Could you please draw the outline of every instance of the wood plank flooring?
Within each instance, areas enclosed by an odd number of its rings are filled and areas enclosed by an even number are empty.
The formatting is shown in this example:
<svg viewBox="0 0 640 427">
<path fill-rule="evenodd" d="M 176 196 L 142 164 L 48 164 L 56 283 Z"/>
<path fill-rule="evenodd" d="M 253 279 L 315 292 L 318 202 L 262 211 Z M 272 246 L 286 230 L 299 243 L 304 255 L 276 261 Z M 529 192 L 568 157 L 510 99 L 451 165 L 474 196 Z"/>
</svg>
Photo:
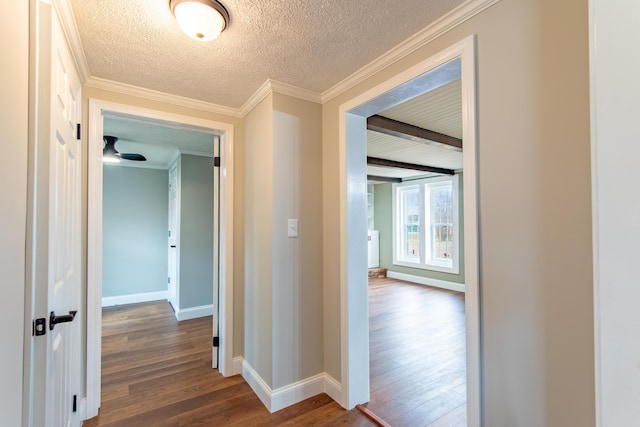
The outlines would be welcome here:
<svg viewBox="0 0 640 427">
<path fill-rule="evenodd" d="M 211 349 L 212 323 L 210 317 L 177 322 L 168 303 L 155 302 L 103 308 L 102 367 L 102 402 L 99 415 L 84 422 L 85 427 L 108 426 L 164 427 L 193 426 L 333 426 L 343 425 L 368 427 L 376 426 L 356 410 L 346 411 L 325 394 L 308 399 L 271 415 L 241 376 L 225 378 L 211 368 Z"/>
<path fill-rule="evenodd" d="M 466 427 L 466 352 L 464 294 L 385 278 L 369 279 L 370 339 L 370 399 L 367 408 L 393 426 Z"/>
<path fill-rule="evenodd" d="M 84 426 L 335 426 L 341 425 L 369 427 L 375 425 L 356 410 L 346 411 L 324 394 L 311 398 L 273 414 L 269 413 L 243 379 L 239 376 L 224 378 L 211 368 L 211 317 L 177 322 L 169 304 L 165 302 L 112 307 L 103 309 L 102 400 L 99 416 L 85 422 Z M 386 279 L 372 279 L 370 283 L 371 399 L 365 406 L 393 426 L 461 427 L 466 425 L 464 340 L 464 298 L 462 294 Z"/>
</svg>

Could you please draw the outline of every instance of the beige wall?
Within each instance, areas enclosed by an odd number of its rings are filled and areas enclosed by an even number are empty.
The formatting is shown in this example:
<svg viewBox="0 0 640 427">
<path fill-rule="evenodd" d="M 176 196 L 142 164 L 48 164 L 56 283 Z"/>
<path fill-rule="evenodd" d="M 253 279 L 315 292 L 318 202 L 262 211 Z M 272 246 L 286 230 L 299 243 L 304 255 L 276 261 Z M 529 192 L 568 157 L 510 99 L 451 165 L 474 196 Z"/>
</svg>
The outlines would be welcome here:
<svg viewBox="0 0 640 427">
<path fill-rule="evenodd" d="M 3 41 L 0 52 L 4 62 L 0 90 L 2 101 L 0 108 L 0 136 L 2 141 L 3 165 L 0 169 L 2 210 L 0 225 L 0 274 L 2 278 L 2 297 L 0 301 L 0 313 L 8 322 L 3 332 L 2 347 L 4 351 L 0 352 L 0 376 L 3 385 L 0 391 L 0 412 L 3 424 L 17 426 L 22 424 L 23 356 L 24 329 L 22 320 L 25 316 L 25 239 L 27 207 L 27 172 L 29 73 L 29 1 L 7 3 L 0 19 L 0 37 Z"/>
<path fill-rule="evenodd" d="M 268 385 L 272 386 L 272 288 L 273 273 L 272 269 L 273 259 L 272 246 L 273 232 L 272 228 L 273 218 L 273 126 L 272 95 L 268 95 L 245 118 L 245 190 L 244 194 L 245 206 L 244 217 L 245 259 L 244 342 L 244 358 Z"/>
<path fill-rule="evenodd" d="M 319 196 L 322 188 L 321 169 L 321 105 L 277 93 L 269 95 L 245 117 L 246 148 L 245 155 L 245 280 L 245 359 L 273 390 L 323 372 L 322 333 L 322 202 Z M 299 219 L 299 238 L 288 238 L 287 227 L 288 219 Z"/>
<path fill-rule="evenodd" d="M 273 231 L 273 312 L 274 388 L 285 386 L 323 372 L 322 275 L 322 166 L 322 132 L 321 105 L 281 94 L 273 93 L 274 130 L 273 169 L 274 198 Z M 287 222 L 290 218 L 299 220 L 299 238 L 287 238 Z"/>
<path fill-rule="evenodd" d="M 241 119 L 224 115 L 175 105 L 91 87 L 83 87 L 84 124 L 89 123 L 88 118 L 89 110 L 88 105 L 89 99 L 94 99 L 187 116 L 234 124 L 234 187 L 236 194 L 234 198 L 234 217 L 242 218 L 244 202 L 242 197 L 244 182 L 243 156 L 244 132 Z M 243 355 L 243 314 L 244 253 L 243 238 L 244 230 L 242 222 L 235 220 L 234 225 L 234 268 L 234 356 Z M 83 237 L 83 266 L 86 266 L 87 188 L 87 159 L 85 154 L 83 169 L 82 191 L 83 195 L 83 229 L 86 233 Z M 88 127 L 86 124 L 83 128 L 83 139 L 88 141 Z M 86 278 L 82 289 L 86 289 Z M 86 293 L 82 299 L 86 302 Z"/>
<path fill-rule="evenodd" d="M 558 2 L 547 0 L 504 0 L 323 106 L 323 165 L 325 349 L 325 370 L 340 379 L 340 343 L 339 252 L 338 106 L 368 89 L 471 34 L 477 34 L 478 79 L 479 181 L 483 398 L 484 424 L 490 426 L 594 426 L 593 327 L 590 190 L 587 3 L 576 0 Z"/>
</svg>

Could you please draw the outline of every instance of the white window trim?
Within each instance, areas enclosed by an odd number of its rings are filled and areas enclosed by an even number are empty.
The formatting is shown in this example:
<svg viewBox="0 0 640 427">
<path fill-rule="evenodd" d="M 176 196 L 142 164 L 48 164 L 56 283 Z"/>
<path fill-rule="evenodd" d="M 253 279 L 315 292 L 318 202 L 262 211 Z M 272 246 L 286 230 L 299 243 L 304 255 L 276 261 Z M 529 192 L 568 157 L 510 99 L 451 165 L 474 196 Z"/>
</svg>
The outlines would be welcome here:
<svg viewBox="0 0 640 427">
<path fill-rule="evenodd" d="M 400 183 L 396 183 L 392 184 L 392 220 L 393 264 L 395 265 L 454 274 L 459 274 L 459 264 L 460 244 L 459 231 L 461 226 L 459 215 L 459 174 L 434 177 Z M 445 266 L 427 262 L 427 241 L 427 227 L 425 221 L 425 215 L 421 216 L 420 233 L 421 250 L 419 262 L 413 262 L 398 256 L 399 245 L 398 220 L 400 217 L 400 205 L 398 202 L 398 189 L 406 187 L 420 188 L 421 200 L 426 204 L 426 184 L 449 180 L 452 182 L 453 198 L 453 222 L 454 220 L 453 242 L 452 267 Z"/>
</svg>

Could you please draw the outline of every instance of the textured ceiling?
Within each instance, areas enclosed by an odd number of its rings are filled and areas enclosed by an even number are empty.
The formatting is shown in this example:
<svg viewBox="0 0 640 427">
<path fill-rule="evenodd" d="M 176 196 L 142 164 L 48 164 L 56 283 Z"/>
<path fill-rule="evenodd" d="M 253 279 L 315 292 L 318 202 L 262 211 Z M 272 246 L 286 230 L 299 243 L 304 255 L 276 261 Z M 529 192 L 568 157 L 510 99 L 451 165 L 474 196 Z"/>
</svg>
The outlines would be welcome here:
<svg viewBox="0 0 640 427">
<path fill-rule="evenodd" d="M 330 0 L 321 1 L 313 0 L 222 0 L 230 15 L 230 25 L 217 39 L 209 42 L 199 42 L 191 39 L 181 32 L 170 11 L 168 0 L 70 0 L 89 67 L 91 76 L 231 107 L 238 108 L 268 79 L 322 93 L 462 3 L 462 0 L 407 0 L 395 1 L 373 0 L 346 1 Z"/>
</svg>

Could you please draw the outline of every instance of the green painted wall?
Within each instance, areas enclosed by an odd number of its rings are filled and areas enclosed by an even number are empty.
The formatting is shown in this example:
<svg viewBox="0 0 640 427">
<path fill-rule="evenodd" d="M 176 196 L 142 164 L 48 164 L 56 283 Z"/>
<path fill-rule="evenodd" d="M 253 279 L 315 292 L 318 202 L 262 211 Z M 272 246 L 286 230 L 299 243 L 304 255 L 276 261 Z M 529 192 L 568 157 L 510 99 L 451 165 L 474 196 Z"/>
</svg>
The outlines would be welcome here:
<svg viewBox="0 0 640 427">
<path fill-rule="evenodd" d="M 393 246 L 392 217 L 392 183 L 376 184 L 374 187 L 374 219 L 375 229 L 380 232 L 380 267 L 385 268 L 389 271 L 446 281 L 457 283 L 464 284 L 464 234 L 461 226 L 460 235 L 460 247 L 459 274 L 454 274 L 395 265 L 393 263 L 393 255 L 392 250 Z M 459 220 L 462 225 L 464 212 L 463 203 L 464 195 L 462 181 L 462 174 L 460 174 L 460 185 L 458 194 L 459 198 Z"/>
<path fill-rule="evenodd" d="M 213 158 L 182 154 L 181 159 L 181 170 L 180 183 L 181 187 L 180 238 L 180 309 L 209 305 L 213 303 Z"/>
<path fill-rule="evenodd" d="M 168 199 L 168 174 L 166 170 L 149 169 L 111 165 L 104 165 L 103 170 L 103 282 L 102 291 L 103 297 L 111 297 L 162 291 L 167 291 L 167 264 L 168 260 L 167 245 Z"/>
</svg>

